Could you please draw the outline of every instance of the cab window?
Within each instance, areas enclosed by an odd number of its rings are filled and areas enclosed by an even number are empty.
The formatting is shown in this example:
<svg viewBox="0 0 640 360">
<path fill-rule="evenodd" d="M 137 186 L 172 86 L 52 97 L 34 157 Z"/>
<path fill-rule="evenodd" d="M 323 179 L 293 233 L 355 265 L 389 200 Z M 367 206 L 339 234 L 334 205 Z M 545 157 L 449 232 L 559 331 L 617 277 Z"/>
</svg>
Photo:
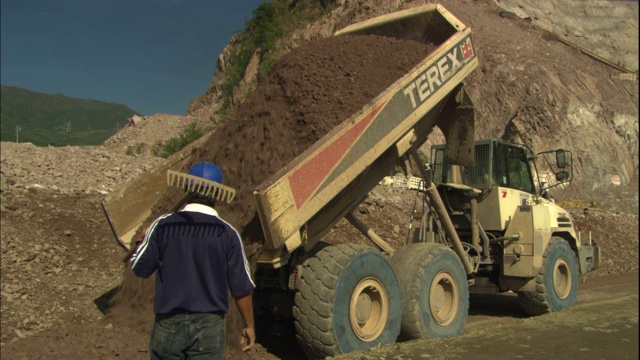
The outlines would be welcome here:
<svg viewBox="0 0 640 360">
<path fill-rule="evenodd" d="M 494 172 L 494 176 L 499 186 L 508 187 L 534 194 L 535 190 L 531 173 L 525 150 L 521 148 L 498 143 L 496 149 Z"/>
</svg>

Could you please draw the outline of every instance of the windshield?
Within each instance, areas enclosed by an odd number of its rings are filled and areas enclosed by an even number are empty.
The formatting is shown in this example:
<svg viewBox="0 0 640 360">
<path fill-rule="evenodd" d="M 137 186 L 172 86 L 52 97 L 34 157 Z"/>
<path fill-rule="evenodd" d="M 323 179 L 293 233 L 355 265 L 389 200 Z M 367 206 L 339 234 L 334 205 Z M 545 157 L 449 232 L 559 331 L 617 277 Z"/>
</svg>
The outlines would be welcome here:
<svg viewBox="0 0 640 360">
<path fill-rule="evenodd" d="M 479 189 L 491 189 L 495 186 L 507 187 L 535 194 L 535 188 L 526 149 L 522 147 L 500 142 L 485 142 L 475 145 L 474 154 L 474 165 L 469 167 L 460 167 L 460 172 L 462 183 Z M 451 183 L 453 178 L 452 167 L 444 162 L 444 146 L 437 146 L 432 149 L 432 173 L 434 184 Z"/>
<path fill-rule="evenodd" d="M 495 158 L 494 177 L 497 181 L 499 186 L 502 186 L 524 191 L 530 193 L 535 193 L 535 189 L 531 172 L 525 149 L 518 147 L 511 146 L 501 143 L 497 143 Z"/>
</svg>

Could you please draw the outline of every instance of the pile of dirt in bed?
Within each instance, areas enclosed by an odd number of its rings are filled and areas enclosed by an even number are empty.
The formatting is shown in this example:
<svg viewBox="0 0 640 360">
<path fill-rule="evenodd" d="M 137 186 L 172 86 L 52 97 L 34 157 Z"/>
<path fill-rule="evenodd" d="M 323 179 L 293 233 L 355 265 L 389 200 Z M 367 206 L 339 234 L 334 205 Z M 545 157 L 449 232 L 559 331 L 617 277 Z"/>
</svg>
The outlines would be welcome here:
<svg viewBox="0 0 640 360">
<path fill-rule="evenodd" d="M 257 220 L 253 190 L 337 125 L 359 110 L 422 60 L 435 46 L 416 42 L 373 36 L 343 36 L 320 40 L 294 49 L 280 61 L 249 97 L 226 122 L 213 133 L 204 146 L 196 150 L 193 162 L 208 161 L 216 164 L 223 170 L 225 183 L 237 190 L 233 204 L 219 206 L 220 215 L 236 227 L 242 234 L 247 255 L 252 264 L 260 248 L 262 236 Z M 119 293 L 115 296 L 111 316 L 113 320 L 141 326 L 148 330 L 152 324 L 153 279 L 140 280 L 129 271 L 125 274 Z M 148 222 L 172 208 L 181 195 L 179 191 L 169 190 L 155 206 Z M 238 327 L 241 321 L 236 309 L 232 306 L 227 319 L 228 342 L 236 343 Z"/>
</svg>

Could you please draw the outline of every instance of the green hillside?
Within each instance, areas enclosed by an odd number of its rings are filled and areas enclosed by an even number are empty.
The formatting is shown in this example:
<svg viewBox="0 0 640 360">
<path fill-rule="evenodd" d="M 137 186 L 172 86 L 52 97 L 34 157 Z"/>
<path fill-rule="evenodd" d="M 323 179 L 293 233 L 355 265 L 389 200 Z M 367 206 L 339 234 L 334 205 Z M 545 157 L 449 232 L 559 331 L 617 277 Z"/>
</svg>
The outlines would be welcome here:
<svg viewBox="0 0 640 360">
<path fill-rule="evenodd" d="M 75 145 L 97 145 L 101 144 L 125 125 L 128 118 L 137 113 L 123 104 L 108 103 L 91 99 L 82 99 L 72 98 L 59 94 L 49 95 L 15 87 L 2 86 L 0 98 L 1 104 L 0 111 L 1 141 L 15 142 L 17 137 L 19 142 L 29 142 L 39 146 L 52 145 L 56 146 Z M 21 130 L 16 134 L 17 126 Z"/>
</svg>

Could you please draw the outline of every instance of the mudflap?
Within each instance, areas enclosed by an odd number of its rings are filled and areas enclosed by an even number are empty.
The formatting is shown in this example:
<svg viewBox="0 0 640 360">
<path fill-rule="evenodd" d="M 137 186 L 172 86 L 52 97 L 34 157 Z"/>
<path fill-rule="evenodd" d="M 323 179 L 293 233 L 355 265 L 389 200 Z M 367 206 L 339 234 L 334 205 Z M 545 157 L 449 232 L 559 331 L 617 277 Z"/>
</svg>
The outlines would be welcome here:
<svg viewBox="0 0 640 360">
<path fill-rule="evenodd" d="M 584 274 L 590 271 L 596 270 L 600 266 L 601 260 L 601 254 L 600 247 L 592 240 L 592 245 L 588 246 L 584 245 L 580 247 L 578 253 L 580 268 L 580 273 Z"/>
</svg>

